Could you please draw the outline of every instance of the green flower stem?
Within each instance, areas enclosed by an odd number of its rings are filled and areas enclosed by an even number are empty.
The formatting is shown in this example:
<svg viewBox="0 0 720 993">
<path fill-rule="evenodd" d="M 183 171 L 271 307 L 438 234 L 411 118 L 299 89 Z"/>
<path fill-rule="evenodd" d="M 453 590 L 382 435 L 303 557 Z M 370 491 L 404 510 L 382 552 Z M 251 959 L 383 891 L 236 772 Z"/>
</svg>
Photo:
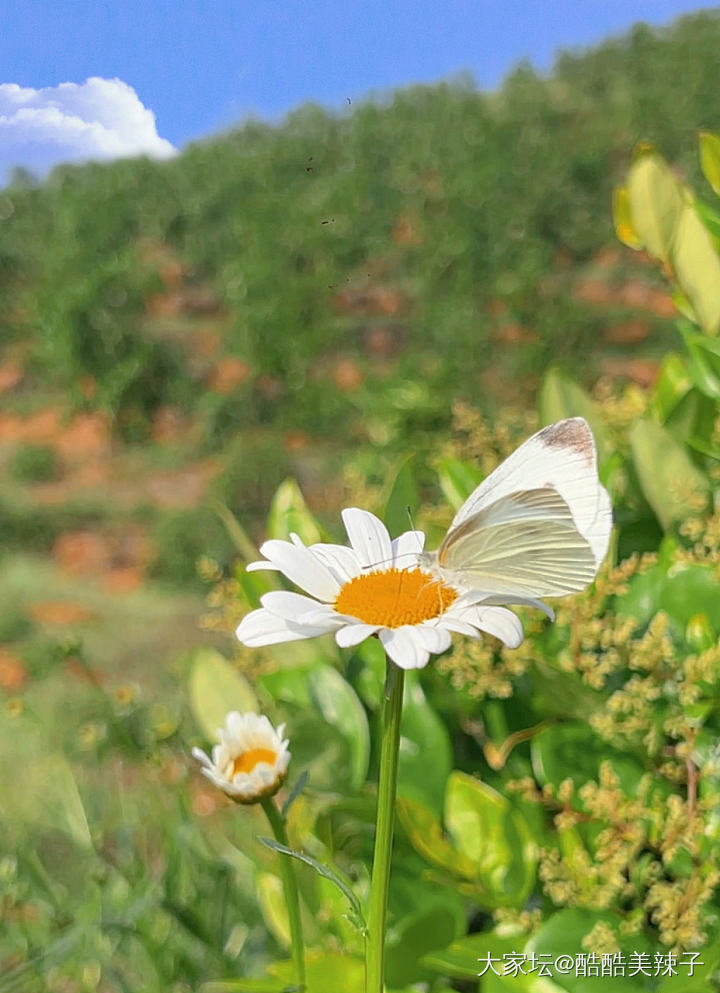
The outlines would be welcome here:
<svg viewBox="0 0 720 993">
<path fill-rule="evenodd" d="M 392 850 L 401 716 L 403 695 L 404 671 L 387 658 L 386 677 L 382 725 L 376 829 L 371 881 L 366 952 L 366 993 L 383 993 L 384 957 L 387 906 Z"/>
<path fill-rule="evenodd" d="M 291 857 L 278 852 L 291 934 L 292 957 L 295 963 L 298 985 L 302 990 L 305 986 L 305 968 L 304 947 L 298 889 Z M 271 797 L 265 797 L 261 801 L 276 840 L 279 844 L 290 848 L 285 827 L 285 821 Z"/>
</svg>

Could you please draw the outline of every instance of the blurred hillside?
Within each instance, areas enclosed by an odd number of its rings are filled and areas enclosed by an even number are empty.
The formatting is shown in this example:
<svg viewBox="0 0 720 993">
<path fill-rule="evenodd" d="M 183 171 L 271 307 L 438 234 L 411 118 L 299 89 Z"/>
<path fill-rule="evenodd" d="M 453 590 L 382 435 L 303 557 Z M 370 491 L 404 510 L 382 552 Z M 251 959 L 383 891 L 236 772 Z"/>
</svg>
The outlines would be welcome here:
<svg viewBox="0 0 720 993">
<path fill-rule="evenodd" d="M 673 342 L 673 303 L 652 266 L 615 243 L 611 227 L 610 195 L 638 139 L 652 139 L 695 181 L 699 172 L 691 156 L 698 128 L 720 129 L 717 88 L 720 12 L 705 12 L 658 32 L 642 26 L 585 54 L 561 56 L 550 79 L 520 66 L 496 94 L 480 94 L 468 79 L 411 88 L 331 114 L 316 106 L 304 106 L 276 127 L 254 120 L 227 134 L 194 144 L 172 162 L 137 160 L 56 169 L 42 186 L 20 172 L 0 196 L 0 542 L 48 552 L 71 569 L 84 561 L 131 588 L 140 573 L 190 583 L 199 553 L 228 557 L 228 539 L 208 504 L 216 497 L 250 523 L 263 517 L 268 496 L 287 473 L 298 475 L 320 515 L 342 503 L 339 462 L 369 447 L 391 457 L 412 448 L 427 451 L 449 424 L 452 400 L 465 398 L 488 414 L 505 401 L 532 405 L 539 376 L 550 363 L 561 363 L 590 382 L 602 374 L 652 381 L 656 358 Z"/>
</svg>

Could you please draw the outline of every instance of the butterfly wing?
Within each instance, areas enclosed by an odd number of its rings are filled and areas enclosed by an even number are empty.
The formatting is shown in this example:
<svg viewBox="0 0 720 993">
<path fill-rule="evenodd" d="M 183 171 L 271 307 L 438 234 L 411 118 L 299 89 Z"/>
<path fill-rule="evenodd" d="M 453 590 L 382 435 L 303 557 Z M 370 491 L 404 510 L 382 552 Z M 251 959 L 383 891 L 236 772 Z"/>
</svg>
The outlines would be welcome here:
<svg viewBox="0 0 720 993">
<path fill-rule="evenodd" d="M 568 504 L 558 491 L 548 486 L 504 495 L 450 529 L 437 554 L 437 563 L 443 573 L 465 587 L 486 592 L 490 595 L 535 599 L 545 596 L 562 596 L 584 589 L 596 575 L 597 565 L 593 548 L 578 530 Z"/>
<path fill-rule="evenodd" d="M 596 451 L 592 433 L 584 418 L 575 417 L 547 426 L 528 439 L 478 486 L 459 509 L 452 523 L 448 536 L 493 503 L 518 492 L 549 487 L 557 491 L 566 503 L 576 527 L 592 548 L 597 567 L 606 554 L 612 523 L 612 515 L 609 496 L 598 481 Z"/>
</svg>

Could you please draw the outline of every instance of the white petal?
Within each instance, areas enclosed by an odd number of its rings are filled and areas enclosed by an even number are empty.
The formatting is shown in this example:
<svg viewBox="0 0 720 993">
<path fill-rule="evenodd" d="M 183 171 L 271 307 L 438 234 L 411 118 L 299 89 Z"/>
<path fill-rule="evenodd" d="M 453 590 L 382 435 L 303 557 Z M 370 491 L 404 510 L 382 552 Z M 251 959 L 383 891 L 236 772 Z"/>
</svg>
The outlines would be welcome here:
<svg viewBox="0 0 720 993">
<path fill-rule="evenodd" d="M 317 556 L 332 573 L 342 586 L 349 581 L 362 573 L 362 566 L 355 551 L 348 547 L 325 543 L 317 543 L 309 546 L 310 551 Z"/>
<path fill-rule="evenodd" d="M 504 605 L 509 604 L 523 606 L 527 606 L 539 609 L 547 615 L 552 622 L 555 618 L 555 614 L 552 608 L 539 599 L 525 597 L 501 595 L 496 597 L 492 596 L 484 596 L 481 602 L 484 605 Z"/>
<path fill-rule="evenodd" d="M 450 612 L 446 612 L 442 617 L 442 626 L 447 630 L 473 638 L 478 639 L 479 633 L 476 627 L 459 617 L 454 615 Z"/>
<path fill-rule="evenodd" d="M 310 550 L 300 543 L 296 544 L 277 539 L 264 542 L 260 550 L 272 564 L 278 567 L 292 582 L 312 595 L 325 602 L 333 601 L 339 592 L 340 585 L 329 570 Z"/>
<path fill-rule="evenodd" d="M 339 614 L 330 607 L 323 605 L 317 605 L 314 609 L 301 616 L 297 622 L 303 626 L 310 626 L 323 627 L 327 630 L 333 631 L 347 623 L 348 619 L 345 615 Z"/>
<path fill-rule="evenodd" d="M 406 532 L 391 541 L 392 555 L 392 564 L 402 569 L 410 569 L 416 566 L 420 554 L 424 551 L 425 535 L 421 530 Z"/>
<path fill-rule="evenodd" d="M 298 621 L 301 616 L 318 607 L 318 602 L 311 598 L 297 593 L 286 591 L 273 591 L 262 595 L 261 600 L 262 606 L 275 616 L 290 621 Z"/>
<path fill-rule="evenodd" d="M 342 516 L 350 542 L 364 568 L 388 564 L 392 562 L 393 553 L 389 534 L 384 524 L 374 515 L 366 511 L 356 508 L 348 508 L 342 511 Z"/>
<path fill-rule="evenodd" d="M 249 647 L 262 647 L 268 645 L 310 638 L 327 633 L 332 629 L 326 626 L 321 627 L 301 626 L 274 615 L 264 608 L 260 608 L 245 616 L 236 630 L 236 635 L 241 642 Z"/>
<path fill-rule="evenodd" d="M 506 608 L 493 606 L 479 606 L 467 608 L 461 612 L 461 619 L 468 621 L 484 631 L 500 639 L 510 648 L 516 648 L 522 643 L 524 636 L 522 625 L 518 617 Z"/>
<path fill-rule="evenodd" d="M 204 751 L 197 747 L 192 747 L 192 756 L 202 764 L 204 768 L 211 769 L 213 766 L 212 760 Z"/>
<path fill-rule="evenodd" d="M 427 664 L 429 657 L 429 652 L 416 635 L 416 631 L 414 627 L 406 625 L 397 628 L 380 630 L 379 637 L 389 657 L 399 666 L 404 669 L 422 668 Z"/>
<path fill-rule="evenodd" d="M 245 567 L 247 572 L 251 572 L 264 570 L 271 571 L 281 571 L 279 566 L 264 560 L 260 560 L 249 564 Z"/>
<path fill-rule="evenodd" d="M 451 643 L 450 631 L 442 626 L 427 623 L 419 625 L 415 629 L 416 635 L 427 650 L 433 654 L 440 654 L 448 649 Z"/>
<path fill-rule="evenodd" d="M 373 625 L 362 623 L 353 623 L 347 625 L 339 630 L 335 634 L 335 640 L 340 647 L 353 647 L 372 635 L 379 629 L 379 625 Z"/>
</svg>

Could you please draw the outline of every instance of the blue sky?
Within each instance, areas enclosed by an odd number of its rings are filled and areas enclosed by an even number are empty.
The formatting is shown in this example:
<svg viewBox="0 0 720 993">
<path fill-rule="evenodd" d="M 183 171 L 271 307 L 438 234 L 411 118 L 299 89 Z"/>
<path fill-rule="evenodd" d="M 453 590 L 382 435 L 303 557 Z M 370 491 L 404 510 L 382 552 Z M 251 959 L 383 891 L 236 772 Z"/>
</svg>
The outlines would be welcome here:
<svg viewBox="0 0 720 993">
<path fill-rule="evenodd" d="M 0 21 L 0 83 L 18 84 L 23 90 L 5 91 L 6 105 L 0 101 L 0 121 L 21 103 L 37 108 L 52 97 L 51 89 L 64 82 L 83 83 L 88 77 L 117 78 L 134 90 L 140 104 L 156 115 L 157 135 L 176 146 L 238 122 L 251 113 L 273 120 L 308 99 L 338 108 L 365 95 L 419 81 L 432 81 L 469 69 L 481 88 L 495 88 L 509 69 L 525 56 L 543 71 L 550 68 L 557 49 L 589 45 L 609 35 L 621 33 L 639 19 L 658 25 L 703 6 L 680 0 L 601 0 L 367 0 L 363 3 L 323 0 L 121 0 L 5 0 Z M 5 138 L 5 157 L 23 155 L 22 137 Z M 45 92 L 28 105 L 30 89 Z M 145 136 L 147 151 L 155 139 Z M 139 123 L 139 108 L 132 110 Z"/>
</svg>

